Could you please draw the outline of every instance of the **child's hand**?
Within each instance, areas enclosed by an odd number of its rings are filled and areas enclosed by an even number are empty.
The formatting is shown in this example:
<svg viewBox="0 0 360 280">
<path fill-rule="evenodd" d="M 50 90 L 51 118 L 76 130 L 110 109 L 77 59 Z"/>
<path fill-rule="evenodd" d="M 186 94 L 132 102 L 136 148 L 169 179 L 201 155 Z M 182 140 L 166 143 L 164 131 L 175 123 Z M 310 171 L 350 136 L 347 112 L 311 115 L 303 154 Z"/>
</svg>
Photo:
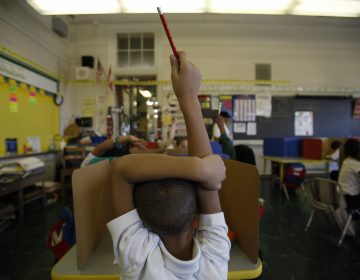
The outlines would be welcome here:
<svg viewBox="0 0 360 280">
<path fill-rule="evenodd" d="M 129 135 L 128 138 L 128 142 L 132 144 L 135 147 L 139 148 L 141 150 L 146 150 L 146 142 L 142 139 L 139 138 L 132 135 Z"/>
<path fill-rule="evenodd" d="M 212 155 L 214 154 L 206 156 L 200 160 L 202 160 L 202 162 L 205 176 L 201 182 L 201 186 L 206 189 L 209 190 L 219 190 L 221 187 L 221 182 L 225 179 L 226 175 L 226 169 L 223 160 L 217 155 Z"/>
<path fill-rule="evenodd" d="M 173 88 L 178 100 L 187 97 L 193 98 L 197 97 L 197 94 L 200 88 L 201 76 L 200 72 L 195 65 L 194 65 L 188 60 L 185 52 L 179 52 L 179 60 L 177 60 L 175 56 L 171 55 L 170 57 L 171 67 L 171 76 Z"/>
</svg>

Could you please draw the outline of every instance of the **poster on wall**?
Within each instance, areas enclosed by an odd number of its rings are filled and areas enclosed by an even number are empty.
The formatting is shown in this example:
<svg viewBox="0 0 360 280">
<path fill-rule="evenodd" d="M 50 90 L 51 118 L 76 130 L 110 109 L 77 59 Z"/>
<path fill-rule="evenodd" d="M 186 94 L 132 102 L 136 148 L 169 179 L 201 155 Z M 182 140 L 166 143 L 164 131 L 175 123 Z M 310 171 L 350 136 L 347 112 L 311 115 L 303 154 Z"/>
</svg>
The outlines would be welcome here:
<svg viewBox="0 0 360 280">
<path fill-rule="evenodd" d="M 261 94 L 257 95 L 256 96 L 256 115 L 264 117 L 269 118 L 271 117 L 272 105 L 272 101 L 271 94 Z"/>
<path fill-rule="evenodd" d="M 256 135 L 257 133 L 257 129 L 256 122 L 248 122 L 247 125 L 247 135 Z"/>
<path fill-rule="evenodd" d="M 221 111 L 225 111 L 229 113 L 232 117 L 233 111 L 232 96 L 230 95 L 220 95 L 219 98 L 219 104 L 221 104 Z"/>
<path fill-rule="evenodd" d="M 83 98 L 81 102 L 81 113 L 82 117 L 94 117 L 95 113 L 95 103 L 94 98 L 88 97 L 90 98 Z"/>
<path fill-rule="evenodd" d="M 360 99 L 356 99 L 354 103 L 353 112 L 353 118 L 360 119 Z"/>
<path fill-rule="evenodd" d="M 296 111 L 295 114 L 295 136 L 312 136 L 313 134 L 313 112 L 309 111 Z"/>
<path fill-rule="evenodd" d="M 256 119 L 256 102 L 255 95 L 238 95 L 233 97 L 233 109 L 234 115 L 233 117 L 234 121 L 245 122 L 254 122 Z"/>
<path fill-rule="evenodd" d="M 246 133 L 246 123 L 234 123 L 234 125 L 233 129 L 234 133 Z"/>
</svg>

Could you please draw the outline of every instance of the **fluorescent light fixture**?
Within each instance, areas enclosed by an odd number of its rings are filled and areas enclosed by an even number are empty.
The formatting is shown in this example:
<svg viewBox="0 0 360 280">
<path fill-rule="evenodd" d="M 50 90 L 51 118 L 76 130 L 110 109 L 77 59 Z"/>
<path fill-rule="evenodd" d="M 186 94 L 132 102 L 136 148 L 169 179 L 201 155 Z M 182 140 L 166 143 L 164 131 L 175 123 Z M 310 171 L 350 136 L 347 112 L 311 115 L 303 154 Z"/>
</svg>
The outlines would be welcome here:
<svg viewBox="0 0 360 280">
<path fill-rule="evenodd" d="M 293 14 L 300 15 L 323 16 L 351 17 L 356 17 L 360 16 L 360 0 L 301 0 L 294 8 L 290 13 Z"/>
<path fill-rule="evenodd" d="M 41 14 L 47 15 L 76 14 L 101 14 L 118 13 L 121 11 L 120 6 L 118 0 L 27 0 L 28 3 L 37 11 Z"/>
<path fill-rule="evenodd" d="M 164 13 L 205 13 L 205 4 L 206 0 L 183 0 L 179 1 L 169 0 L 145 0 L 141 1 L 137 0 L 122 0 L 122 5 L 124 12 L 129 13 L 157 13 L 156 7 L 160 7 Z"/>
<path fill-rule="evenodd" d="M 208 12 L 215 13 L 221 13 L 244 14 L 280 14 L 284 13 L 292 2 L 292 0 L 210 0 L 209 5 Z"/>
<path fill-rule="evenodd" d="M 148 90 L 139 90 L 140 94 L 145 98 L 150 98 L 152 95 L 150 91 Z"/>
</svg>

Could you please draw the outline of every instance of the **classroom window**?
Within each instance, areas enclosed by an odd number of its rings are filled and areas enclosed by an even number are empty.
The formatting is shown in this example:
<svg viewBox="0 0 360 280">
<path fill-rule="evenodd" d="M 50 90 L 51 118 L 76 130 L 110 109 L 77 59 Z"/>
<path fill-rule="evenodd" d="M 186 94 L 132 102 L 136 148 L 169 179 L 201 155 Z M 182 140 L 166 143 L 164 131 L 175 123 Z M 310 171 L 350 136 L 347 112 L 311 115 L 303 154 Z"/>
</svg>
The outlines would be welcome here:
<svg viewBox="0 0 360 280">
<path fill-rule="evenodd" d="M 117 35 L 117 57 L 118 67 L 123 68 L 129 68 L 154 67 L 154 33 L 121 33 Z"/>
</svg>

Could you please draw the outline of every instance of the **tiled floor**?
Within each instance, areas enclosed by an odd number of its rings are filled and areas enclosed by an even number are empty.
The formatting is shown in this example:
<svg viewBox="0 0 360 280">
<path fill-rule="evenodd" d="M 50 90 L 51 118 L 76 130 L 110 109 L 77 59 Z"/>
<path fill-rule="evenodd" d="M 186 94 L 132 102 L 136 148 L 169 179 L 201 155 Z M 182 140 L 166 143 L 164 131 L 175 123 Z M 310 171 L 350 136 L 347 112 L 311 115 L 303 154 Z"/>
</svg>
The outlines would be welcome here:
<svg viewBox="0 0 360 280">
<path fill-rule="evenodd" d="M 260 279 L 293 280 L 302 279 L 350 280 L 360 279 L 360 239 L 346 238 L 340 249 L 336 245 L 338 235 L 329 230 L 327 226 L 321 223 L 315 218 L 309 232 L 303 232 L 310 211 L 310 207 L 307 202 L 301 189 L 291 195 L 291 200 L 287 201 L 277 188 L 272 187 L 269 180 L 264 180 L 261 190 L 262 197 L 265 198 L 265 212 L 260 227 L 260 235 L 261 249 L 263 256 L 263 273 Z M 55 259 L 46 247 L 46 236 L 50 226 L 54 223 L 59 212 L 63 205 L 59 204 L 42 209 L 35 210 L 27 214 L 22 222 L 15 224 L 0 233 L 0 280 L 7 279 L 19 279 L 23 280 L 38 279 L 50 279 L 50 271 Z"/>
</svg>

